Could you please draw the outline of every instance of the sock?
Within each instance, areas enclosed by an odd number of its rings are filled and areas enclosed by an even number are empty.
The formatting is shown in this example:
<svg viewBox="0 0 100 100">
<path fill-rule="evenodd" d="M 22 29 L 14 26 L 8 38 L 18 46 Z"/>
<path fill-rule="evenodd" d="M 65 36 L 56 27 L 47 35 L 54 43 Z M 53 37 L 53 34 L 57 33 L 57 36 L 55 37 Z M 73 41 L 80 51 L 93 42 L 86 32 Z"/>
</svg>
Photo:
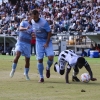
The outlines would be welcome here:
<svg viewBox="0 0 100 100">
<path fill-rule="evenodd" d="M 59 64 L 55 64 L 56 71 L 59 73 L 60 73 L 60 69 L 58 65 Z"/>
<path fill-rule="evenodd" d="M 53 61 L 48 60 L 47 63 L 48 67 L 47 65 L 47 70 L 49 70 L 53 63 Z"/>
<path fill-rule="evenodd" d="M 40 78 L 45 78 L 43 76 L 43 72 L 44 68 L 43 63 L 38 63 L 38 69 L 40 76 Z"/>
<path fill-rule="evenodd" d="M 76 77 L 77 77 L 78 72 L 75 72 L 73 69 L 73 76 Z"/>
<path fill-rule="evenodd" d="M 29 69 L 30 68 L 25 68 L 24 71 L 24 75 L 28 75 Z"/>
<path fill-rule="evenodd" d="M 17 64 L 15 63 L 13 63 L 12 66 L 12 70 L 14 70 L 15 72 Z"/>
</svg>

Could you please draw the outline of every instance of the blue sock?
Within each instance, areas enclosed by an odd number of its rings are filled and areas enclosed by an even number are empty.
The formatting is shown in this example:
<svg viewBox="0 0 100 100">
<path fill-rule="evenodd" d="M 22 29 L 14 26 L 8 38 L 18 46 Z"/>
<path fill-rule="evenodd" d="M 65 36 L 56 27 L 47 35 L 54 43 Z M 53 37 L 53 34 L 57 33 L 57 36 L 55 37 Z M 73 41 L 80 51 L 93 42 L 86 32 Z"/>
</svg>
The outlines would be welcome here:
<svg viewBox="0 0 100 100">
<path fill-rule="evenodd" d="M 47 63 L 48 67 L 47 65 L 47 70 L 49 70 L 53 63 L 53 61 L 48 60 Z"/>
<path fill-rule="evenodd" d="M 29 69 L 30 68 L 25 68 L 24 70 L 24 74 L 27 75 L 28 75 Z"/>
<path fill-rule="evenodd" d="M 12 66 L 12 70 L 16 70 L 16 68 L 17 64 L 15 63 L 13 63 Z"/>
<path fill-rule="evenodd" d="M 40 76 L 40 78 L 45 78 L 43 76 L 43 72 L 44 68 L 43 63 L 38 63 L 38 69 Z"/>
</svg>

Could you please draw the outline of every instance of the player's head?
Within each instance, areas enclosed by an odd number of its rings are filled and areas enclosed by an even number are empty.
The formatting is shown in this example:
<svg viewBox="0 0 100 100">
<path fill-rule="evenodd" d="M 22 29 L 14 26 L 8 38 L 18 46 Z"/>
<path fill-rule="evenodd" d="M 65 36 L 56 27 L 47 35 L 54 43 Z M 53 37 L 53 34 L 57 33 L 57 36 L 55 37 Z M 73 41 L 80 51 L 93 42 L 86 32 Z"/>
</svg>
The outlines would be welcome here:
<svg viewBox="0 0 100 100">
<path fill-rule="evenodd" d="M 34 9 L 31 14 L 32 17 L 35 22 L 38 22 L 40 18 L 39 19 L 39 14 L 38 10 L 36 10 Z"/>
<path fill-rule="evenodd" d="M 84 66 L 85 62 L 85 59 L 83 57 L 79 57 L 77 61 L 77 65 L 80 69 Z"/>
</svg>

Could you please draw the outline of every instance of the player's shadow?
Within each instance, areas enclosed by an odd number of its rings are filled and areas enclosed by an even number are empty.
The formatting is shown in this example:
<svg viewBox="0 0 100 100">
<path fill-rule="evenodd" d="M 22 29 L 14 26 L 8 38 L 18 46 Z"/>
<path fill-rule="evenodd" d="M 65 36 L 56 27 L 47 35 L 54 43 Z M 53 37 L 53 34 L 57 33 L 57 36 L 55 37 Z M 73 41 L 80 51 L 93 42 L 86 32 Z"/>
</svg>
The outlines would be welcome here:
<svg viewBox="0 0 100 100">
<path fill-rule="evenodd" d="M 82 85 L 92 85 L 95 86 L 93 85 L 100 86 L 100 83 L 97 83 L 95 80 L 94 82 L 90 82 L 86 83 L 82 82 L 71 82 L 71 84 Z"/>
<path fill-rule="evenodd" d="M 91 86 L 89 85 L 93 86 L 91 85 L 96 86 L 100 86 L 100 83 L 95 82 L 97 81 L 92 82 L 92 81 L 87 83 L 81 82 L 73 82 L 71 80 L 69 84 L 80 85 L 87 85 Z M 66 82 L 64 81 L 56 81 L 58 80 L 54 81 L 50 80 L 45 80 L 44 84 L 45 83 L 49 83 L 62 84 L 66 84 Z"/>
</svg>

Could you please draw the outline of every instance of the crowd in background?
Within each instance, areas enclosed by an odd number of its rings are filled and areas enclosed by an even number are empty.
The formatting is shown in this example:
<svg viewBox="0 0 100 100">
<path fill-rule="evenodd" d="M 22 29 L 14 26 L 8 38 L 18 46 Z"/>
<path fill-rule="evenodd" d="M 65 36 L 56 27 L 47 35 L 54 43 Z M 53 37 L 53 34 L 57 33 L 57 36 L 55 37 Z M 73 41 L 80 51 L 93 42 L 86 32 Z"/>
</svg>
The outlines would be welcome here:
<svg viewBox="0 0 100 100">
<path fill-rule="evenodd" d="M 40 16 L 46 18 L 46 19 L 49 23 L 53 33 L 54 32 L 61 31 L 59 32 L 68 31 L 72 31 L 87 32 L 100 31 L 100 0 L 94 0 L 94 3 L 93 0 L 80 0 L 80 3 L 79 0 L 20 0 L 20 2 L 17 2 L 16 5 L 12 5 L 10 2 L 4 3 L 1 5 L 0 6 L 0 34 L 7 33 L 5 34 L 12 35 L 16 35 L 17 30 L 23 14 L 29 17 L 31 10 L 36 9 L 40 12 Z"/>
<path fill-rule="evenodd" d="M 13 5 L 9 2 L 3 3 L 0 5 L 0 34 L 5 34 L 9 35 L 14 36 L 17 34 L 19 25 L 24 15 L 25 16 L 30 16 L 30 12 L 34 9 L 38 9 L 39 13 L 40 13 L 40 17 L 44 17 L 48 22 L 49 23 L 53 33 L 66 31 L 70 31 L 87 32 L 96 32 L 100 31 L 100 0 L 20 0 L 15 4 L 17 5 Z"/>
</svg>

